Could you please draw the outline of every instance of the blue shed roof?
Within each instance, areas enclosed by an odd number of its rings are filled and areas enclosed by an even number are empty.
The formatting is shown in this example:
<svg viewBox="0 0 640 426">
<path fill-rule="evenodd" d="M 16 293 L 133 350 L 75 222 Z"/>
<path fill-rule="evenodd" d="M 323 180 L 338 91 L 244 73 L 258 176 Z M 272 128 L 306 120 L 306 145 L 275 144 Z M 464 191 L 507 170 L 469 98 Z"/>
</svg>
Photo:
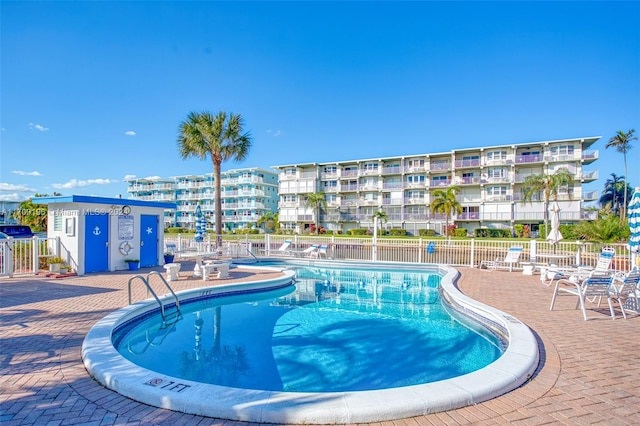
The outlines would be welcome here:
<svg viewBox="0 0 640 426">
<path fill-rule="evenodd" d="M 31 201 L 35 204 L 47 204 L 70 203 L 86 203 L 116 205 L 122 205 L 148 207 L 153 207 L 167 209 L 176 209 L 176 203 L 171 203 L 139 200 L 116 198 L 101 197 L 78 195 L 72 195 L 70 196 L 48 197 L 34 197 Z"/>
</svg>

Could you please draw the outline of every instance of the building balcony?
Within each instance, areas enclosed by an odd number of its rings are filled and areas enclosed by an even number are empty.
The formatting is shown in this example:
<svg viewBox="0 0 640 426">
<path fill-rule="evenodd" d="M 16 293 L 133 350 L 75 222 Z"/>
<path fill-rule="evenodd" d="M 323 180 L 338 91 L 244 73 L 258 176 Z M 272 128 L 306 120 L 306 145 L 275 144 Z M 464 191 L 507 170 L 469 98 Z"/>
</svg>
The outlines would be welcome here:
<svg viewBox="0 0 640 426">
<path fill-rule="evenodd" d="M 401 182 L 395 182 L 391 183 L 383 183 L 383 190 L 387 190 L 402 189 L 403 187 L 403 183 Z"/>
<path fill-rule="evenodd" d="M 580 160 L 580 157 L 575 154 L 571 154 L 553 155 L 548 154 L 544 156 L 544 161 L 547 162 L 571 162 Z"/>
<path fill-rule="evenodd" d="M 543 162 L 544 159 L 542 154 L 536 154 L 532 155 L 516 155 L 515 158 L 515 163 L 518 164 L 527 164 L 534 163 Z"/>
<path fill-rule="evenodd" d="M 597 200 L 599 199 L 598 192 L 599 191 L 591 191 L 583 193 L 582 199 L 586 201 L 592 201 Z"/>
<path fill-rule="evenodd" d="M 474 159 L 472 160 L 455 160 L 454 162 L 455 168 L 469 168 L 480 167 L 481 161 L 480 163 L 480 159 Z"/>
<path fill-rule="evenodd" d="M 474 176 L 472 177 L 456 177 L 456 184 L 459 185 L 467 185 L 480 184 L 482 179 L 478 176 Z"/>
<path fill-rule="evenodd" d="M 581 180 L 586 182 L 590 182 L 598 179 L 599 177 L 599 172 L 600 171 L 596 170 L 595 171 L 583 172 L 580 177 Z"/>
<path fill-rule="evenodd" d="M 431 171 L 447 171 L 451 169 L 451 163 L 446 162 L 448 163 L 431 163 L 429 167 L 430 172 Z"/>
<path fill-rule="evenodd" d="M 464 212 L 462 213 L 455 218 L 458 220 L 479 220 L 480 214 L 479 212 Z"/>
<path fill-rule="evenodd" d="M 405 182 L 403 188 L 408 189 L 423 189 L 427 187 L 427 182 L 421 181 L 423 182 Z"/>
<path fill-rule="evenodd" d="M 404 200 L 404 204 L 411 205 L 424 205 L 426 202 L 425 198 L 405 198 Z"/>
<path fill-rule="evenodd" d="M 511 213 L 505 212 L 486 212 L 482 213 L 482 220 L 485 221 L 510 221 L 511 219 Z"/>
<path fill-rule="evenodd" d="M 430 185 L 430 187 L 443 187 L 450 186 L 452 183 L 453 182 L 449 179 L 445 180 L 431 180 Z"/>
<path fill-rule="evenodd" d="M 385 205 L 401 205 L 403 204 L 403 200 L 399 198 L 383 198 L 382 204 Z"/>
<path fill-rule="evenodd" d="M 487 195 L 485 198 L 485 202 L 509 202 L 513 200 L 513 196 L 511 194 L 508 194 L 504 195 Z"/>
<path fill-rule="evenodd" d="M 358 170 L 341 170 L 340 173 L 340 177 L 344 178 L 353 177 L 358 177 L 359 173 L 358 174 Z"/>
<path fill-rule="evenodd" d="M 581 158 L 584 164 L 589 164 L 595 161 L 599 158 L 599 153 L 596 149 L 595 151 L 584 151 L 582 154 Z"/>
<path fill-rule="evenodd" d="M 358 189 L 358 185 L 341 185 L 339 189 L 340 192 L 356 192 Z"/>
<path fill-rule="evenodd" d="M 384 175 L 401 174 L 402 171 L 400 166 L 393 166 L 389 167 L 383 167 L 382 170 L 382 174 Z"/>
<path fill-rule="evenodd" d="M 582 211 L 581 213 L 580 220 L 597 220 L 598 218 L 598 212 L 596 211 Z"/>
</svg>

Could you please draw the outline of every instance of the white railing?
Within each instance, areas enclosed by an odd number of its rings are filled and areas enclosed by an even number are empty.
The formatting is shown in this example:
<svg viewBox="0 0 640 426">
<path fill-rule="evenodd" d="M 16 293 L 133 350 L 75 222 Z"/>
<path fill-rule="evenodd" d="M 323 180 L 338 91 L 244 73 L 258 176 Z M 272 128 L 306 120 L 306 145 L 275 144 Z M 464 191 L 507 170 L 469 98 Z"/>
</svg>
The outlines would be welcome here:
<svg viewBox="0 0 640 426">
<path fill-rule="evenodd" d="M 313 244 L 329 246 L 327 251 L 329 258 L 365 261 L 410 262 L 430 264 L 446 264 L 457 266 L 477 267 L 483 261 L 503 260 L 510 246 L 522 246 L 523 252 L 515 269 L 522 269 L 523 262 L 544 261 L 544 255 L 552 254 L 558 266 L 565 267 L 576 265 L 595 267 L 603 247 L 613 247 L 616 253 L 612 267 L 617 270 L 628 272 L 631 268 L 631 255 L 627 244 L 613 244 L 574 242 L 561 242 L 556 245 L 539 240 L 530 240 L 466 239 L 407 238 L 401 239 L 362 237 L 350 237 L 266 234 L 222 235 L 222 252 L 229 257 L 247 257 L 253 255 L 263 255 L 280 247 L 285 240 L 292 240 L 292 250 L 302 250 Z M 0 240 L 0 277 L 5 276 L 37 274 L 39 270 L 47 269 L 46 258 L 52 256 L 61 256 L 73 270 L 77 270 L 77 261 L 71 257 L 58 238 L 35 238 Z M 204 242 L 194 242 L 194 234 L 165 234 L 164 247 L 179 251 L 196 250 L 210 250 L 217 245 L 215 235 L 208 232 Z"/>
</svg>

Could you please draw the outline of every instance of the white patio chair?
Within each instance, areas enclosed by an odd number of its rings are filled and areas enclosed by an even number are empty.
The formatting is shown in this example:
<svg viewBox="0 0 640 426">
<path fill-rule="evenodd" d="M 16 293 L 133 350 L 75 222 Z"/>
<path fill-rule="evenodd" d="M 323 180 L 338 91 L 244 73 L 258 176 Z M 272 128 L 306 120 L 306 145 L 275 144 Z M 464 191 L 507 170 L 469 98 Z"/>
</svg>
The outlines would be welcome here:
<svg viewBox="0 0 640 426">
<path fill-rule="evenodd" d="M 640 291 L 640 270 L 634 268 L 634 270 L 625 275 L 614 274 L 613 283 L 611 289 L 611 298 L 616 300 L 618 303 L 622 312 L 624 319 L 627 319 L 625 308 L 638 312 L 639 308 L 638 298 L 639 296 L 638 291 Z"/>
<path fill-rule="evenodd" d="M 542 280 L 545 285 L 549 286 L 553 285 L 554 281 L 561 279 L 568 279 L 575 280 L 580 282 L 587 278 L 592 271 L 606 271 L 610 270 L 611 265 L 615 256 L 615 252 L 614 248 L 604 247 L 599 255 L 595 268 L 581 266 L 570 268 L 548 267 Z"/>
<path fill-rule="evenodd" d="M 613 273 L 608 271 L 597 271 L 593 270 L 590 274 L 584 281 L 580 282 L 576 280 L 563 278 L 556 281 L 550 307 L 550 310 L 553 310 L 557 296 L 565 295 L 577 297 L 576 310 L 579 305 L 583 313 L 584 321 L 588 320 L 586 309 L 586 303 L 590 300 L 602 297 L 606 297 L 608 302 L 610 312 L 612 319 L 615 319 L 615 313 L 613 309 L 612 298 Z"/>
<path fill-rule="evenodd" d="M 283 244 L 277 249 L 272 251 L 271 254 L 283 256 L 289 256 L 293 253 L 292 252 L 290 248 L 292 242 L 289 240 L 285 240 Z"/>
<path fill-rule="evenodd" d="M 493 261 L 482 261 L 480 265 L 480 269 L 485 269 L 493 271 L 499 269 L 503 269 L 508 268 L 512 273 L 514 264 L 518 263 L 520 257 L 523 251 L 523 247 L 517 246 L 511 246 L 503 260 L 497 258 Z"/>
</svg>

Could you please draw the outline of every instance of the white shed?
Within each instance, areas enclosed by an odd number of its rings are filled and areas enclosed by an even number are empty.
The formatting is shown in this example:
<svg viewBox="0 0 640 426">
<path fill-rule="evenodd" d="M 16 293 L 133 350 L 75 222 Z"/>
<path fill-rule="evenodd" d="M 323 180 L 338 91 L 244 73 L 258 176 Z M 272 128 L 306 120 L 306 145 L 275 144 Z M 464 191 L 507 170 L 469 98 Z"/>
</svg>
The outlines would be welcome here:
<svg viewBox="0 0 640 426">
<path fill-rule="evenodd" d="M 81 275 L 86 273 L 122 270 L 129 268 L 124 259 L 138 259 L 141 267 L 157 266 L 163 264 L 164 240 L 163 218 L 165 209 L 176 209 L 175 203 L 155 202 L 114 198 L 75 195 L 69 196 L 34 198 L 33 203 L 48 205 L 48 238 L 58 237 L 68 257 L 69 264 Z"/>
</svg>

